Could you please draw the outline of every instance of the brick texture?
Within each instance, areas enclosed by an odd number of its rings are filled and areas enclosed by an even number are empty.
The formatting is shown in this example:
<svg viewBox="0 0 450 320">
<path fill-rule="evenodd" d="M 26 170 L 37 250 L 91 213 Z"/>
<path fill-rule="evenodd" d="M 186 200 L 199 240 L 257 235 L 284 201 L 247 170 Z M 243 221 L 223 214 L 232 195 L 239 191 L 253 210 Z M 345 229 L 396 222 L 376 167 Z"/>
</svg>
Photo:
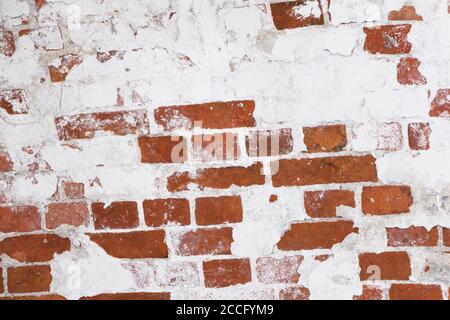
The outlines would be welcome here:
<svg viewBox="0 0 450 320">
<path fill-rule="evenodd" d="M 450 278 L 450 190 L 449 185 L 450 85 L 449 0 L 417 1 L 301 0 L 123 1 L 0 0 L 0 300 L 9 300 L 347 300 L 448 299 Z"/>
</svg>

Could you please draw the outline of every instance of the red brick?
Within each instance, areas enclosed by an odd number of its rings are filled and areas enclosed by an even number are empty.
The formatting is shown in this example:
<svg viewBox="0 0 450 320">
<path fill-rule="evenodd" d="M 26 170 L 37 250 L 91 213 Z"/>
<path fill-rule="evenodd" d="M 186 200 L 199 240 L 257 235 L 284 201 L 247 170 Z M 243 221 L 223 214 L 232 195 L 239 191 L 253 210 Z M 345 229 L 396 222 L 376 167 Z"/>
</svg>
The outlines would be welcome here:
<svg viewBox="0 0 450 320">
<path fill-rule="evenodd" d="M 323 191 L 317 191 L 305 192 L 304 197 L 304 202 L 306 211 L 309 216 L 315 218 L 323 218 L 336 217 L 336 210 L 338 206 L 345 206 L 355 208 L 354 192 L 345 190 L 325 190 Z"/>
<path fill-rule="evenodd" d="M 395 247 L 409 246 L 413 247 L 426 246 L 437 246 L 438 238 L 438 231 L 437 227 L 432 228 L 429 232 L 425 227 L 418 227 L 413 226 L 404 229 L 400 228 L 386 228 L 388 241 L 388 246 Z"/>
<path fill-rule="evenodd" d="M 179 129 L 193 129 L 196 121 L 201 127 L 207 129 L 219 129 L 245 127 L 254 127 L 256 124 L 253 114 L 255 107 L 255 102 L 248 100 L 245 101 L 216 102 L 201 104 L 174 106 L 160 107 L 155 110 L 154 115 L 156 123 L 168 131 Z"/>
<path fill-rule="evenodd" d="M 411 29 L 411 24 L 402 24 L 400 25 L 385 25 L 373 27 L 364 27 L 363 31 L 366 35 L 366 39 L 364 45 L 364 50 L 365 50 L 372 54 L 409 54 L 413 45 L 408 41 L 407 36 Z"/>
<path fill-rule="evenodd" d="M 84 185 L 83 183 L 79 183 L 67 181 L 63 181 L 63 186 L 64 192 L 66 197 L 70 199 L 80 199 L 84 198 Z"/>
<path fill-rule="evenodd" d="M 312 153 L 331 152 L 338 152 L 343 150 L 347 145 L 347 134 L 345 125 L 327 125 L 329 126 L 309 127 L 303 127 L 304 138 L 304 142 L 307 148 L 308 152 Z"/>
<path fill-rule="evenodd" d="M 175 137 L 169 136 L 157 136 L 151 137 L 147 136 L 139 137 L 138 141 L 141 153 L 141 162 L 146 163 L 184 163 L 187 159 L 187 143 L 185 138 L 177 136 Z"/>
<path fill-rule="evenodd" d="M 199 229 L 186 232 L 179 235 L 178 244 L 176 248 L 176 253 L 181 256 L 210 255 L 219 255 L 221 254 L 226 255 L 231 254 L 231 245 L 233 242 L 232 228 L 228 227 L 222 228 Z"/>
<path fill-rule="evenodd" d="M 409 123 L 408 127 L 409 147 L 413 150 L 430 150 L 430 136 L 432 132 L 431 128 L 429 123 Z"/>
<path fill-rule="evenodd" d="M 0 241 L 0 255 L 5 254 L 14 259 L 20 262 L 46 262 L 52 260 L 55 254 L 60 254 L 71 249 L 71 244 L 69 239 L 59 237 L 59 236 L 51 234 L 41 234 L 39 235 L 27 235 L 7 238 Z"/>
<path fill-rule="evenodd" d="M 14 53 L 16 49 L 15 46 L 13 33 L 9 31 L 0 31 L 0 54 L 3 55 L 7 57 L 11 57 Z"/>
<path fill-rule="evenodd" d="M 46 0 L 35 0 L 35 2 L 37 9 L 40 9 L 46 2 Z"/>
<path fill-rule="evenodd" d="M 46 217 L 46 225 L 48 229 L 55 229 L 63 225 L 68 225 L 77 227 L 84 226 L 88 226 L 89 216 L 89 212 L 87 204 L 84 202 L 77 202 L 75 203 L 59 203 L 49 204 L 47 210 Z"/>
<path fill-rule="evenodd" d="M 324 25 L 324 19 L 322 7 L 320 1 L 316 0 L 302 0 L 300 1 L 293 1 L 289 2 L 273 3 L 270 5 L 274 24 L 277 30 L 291 29 L 296 28 L 309 26 L 314 25 Z M 307 5 L 315 5 L 320 11 L 320 16 L 315 16 L 312 12 L 308 15 L 303 15 L 301 12 L 301 7 Z"/>
<path fill-rule="evenodd" d="M 83 114 L 62 116 L 55 119 L 56 128 L 58 132 L 58 136 L 60 140 L 82 139 L 92 139 L 98 131 L 107 132 L 111 132 L 116 135 L 121 136 L 132 134 L 148 134 L 148 125 L 147 112 L 144 110 L 134 110 L 132 111 L 121 111 Z"/>
<path fill-rule="evenodd" d="M 300 275 L 298 271 L 300 265 L 303 260 L 303 256 L 291 256 L 280 258 L 266 257 L 258 258 L 256 262 L 256 267 L 257 277 L 259 282 L 267 284 L 282 283 L 296 283 L 300 280 Z"/>
<path fill-rule="evenodd" d="M 450 89 L 439 89 L 433 101 L 432 100 L 431 109 L 429 115 L 432 117 L 450 117 Z"/>
<path fill-rule="evenodd" d="M 37 208 L 33 206 L 17 206 L 15 207 L 0 207 L 0 233 L 2 232 L 6 233 L 11 232 L 28 232 L 38 230 L 41 228 L 41 220 L 39 212 Z"/>
<path fill-rule="evenodd" d="M 4 109 L 8 114 L 13 115 L 27 114 L 29 110 L 26 100 L 25 91 L 21 89 L 16 89 L 12 90 L 6 90 L 0 91 L 0 109 Z"/>
<path fill-rule="evenodd" d="M 365 286 L 367 285 L 363 286 L 362 294 L 358 296 L 354 296 L 352 300 L 383 300 L 383 292 L 380 288 L 371 286 Z"/>
<path fill-rule="evenodd" d="M 279 130 L 269 130 L 251 131 L 246 138 L 246 144 L 247 154 L 251 157 L 255 157 L 276 156 L 290 154 L 293 150 L 294 143 L 291 129 L 281 129 Z"/>
<path fill-rule="evenodd" d="M 302 223 L 293 223 L 290 228 L 282 237 L 277 246 L 282 251 L 296 250 L 327 249 L 331 249 L 334 245 L 342 242 L 346 237 L 352 233 L 358 233 L 358 228 L 354 227 L 353 221 L 335 221 L 333 222 L 324 222 Z"/>
<path fill-rule="evenodd" d="M 143 202 L 145 222 L 147 226 L 153 227 L 157 227 L 165 225 L 169 225 L 173 224 L 180 225 L 190 225 L 190 212 L 189 201 L 186 199 L 175 199 L 164 199 L 146 200 Z"/>
<path fill-rule="evenodd" d="M 399 10 L 398 11 L 394 10 L 389 13 L 388 19 L 392 21 L 397 21 L 401 20 L 406 21 L 408 20 L 423 21 L 423 20 L 422 16 L 418 15 L 414 6 L 408 5 L 403 5 L 403 7 Z"/>
<path fill-rule="evenodd" d="M 10 297 L 0 298 L 0 300 L 16 300 L 21 301 L 19 300 L 29 301 L 27 300 L 34 301 L 62 301 L 67 299 L 63 296 L 50 294 L 44 294 L 46 295 L 28 296 L 18 296 Z"/>
<path fill-rule="evenodd" d="M 389 290 L 389 296 L 390 300 L 443 300 L 442 290 L 440 286 L 438 285 L 411 284 L 410 284 L 392 284 Z"/>
<path fill-rule="evenodd" d="M 46 265 L 44 266 L 30 266 L 11 268 L 7 269 L 8 275 L 8 291 L 11 293 L 19 293 L 42 292 L 47 292 L 50 290 L 50 286 L 52 279 L 51 270 L 50 266 Z"/>
<path fill-rule="evenodd" d="M 204 161 L 204 162 L 211 161 L 220 161 L 235 160 L 239 158 L 241 153 L 240 152 L 238 137 L 238 135 L 233 133 L 217 133 L 219 134 L 196 135 L 192 137 L 194 159 Z"/>
<path fill-rule="evenodd" d="M 272 182 L 275 187 L 288 186 L 298 186 L 322 184 L 341 183 L 370 182 L 374 182 L 378 181 L 375 160 L 374 156 L 368 155 L 366 156 L 352 156 L 317 158 L 310 159 L 306 158 L 302 159 L 283 159 L 276 162 L 272 162 L 272 171 L 277 171 L 272 177 Z"/>
<path fill-rule="evenodd" d="M 154 230 L 152 231 L 143 231 L 124 233 L 108 233 L 90 234 L 90 239 L 99 245 L 110 255 L 117 258 L 139 259 L 152 258 L 168 258 L 168 250 L 165 241 L 165 232 L 162 230 Z"/>
<path fill-rule="evenodd" d="M 309 300 L 310 294 L 310 293 L 309 289 L 304 287 L 298 286 L 294 287 L 290 287 L 280 290 L 279 297 L 280 300 Z"/>
<path fill-rule="evenodd" d="M 225 260 L 219 260 L 203 261 L 203 267 L 205 282 L 205 286 L 208 288 L 212 288 L 227 287 L 235 285 L 248 283 L 252 280 L 250 263 L 250 259 L 229 259 Z"/>
<path fill-rule="evenodd" d="M 14 165 L 10 157 L 8 152 L 0 149 L 0 172 L 9 172 L 13 170 L 13 167 Z"/>
<path fill-rule="evenodd" d="M 223 189 L 227 189 L 234 185 L 244 187 L 255 185 L 263 185 L 265 182 L 265 177 L 262 170 L 263 168 L 261 163 L 257 163 L 247 167 L 232 167 L 216 168 L 200 169 L 192 173 L 188 172 L 176 173 L 169 177 L 167 182 L 168 184 L 167 189 L 172 192 L 187 190 L 190 184 L 196 185 L 202 190 L 206 188 Z"/>
<path fill-rule="evenodd" d="M 362 194 L 362 209 L 365 214 L 374 215 L 384 215 L 405 213 L 409 213 L 413 202 L 410 187 L 406 186 L 377 186 L 373 187 L 364 187 Z"/>
<path fill-rule="evenodd" d="M 385 252 L 380 254 L 372 253 L 364 253 L 359 255 L 359 262 L 361 270 L 360 275 L 361 280 L 408 280 L 411 275 L 410 258 L 406 252 Z"/>
<path fill-rule="evenodd" d="M 450 229 L 446 228 L 443 228 L 443 237 L 444 245 L 450 247 Z"/>
<path fill-rule="evenodd" d="M 157 293 L 141 292 L 143 293 L 135 292 L 130 293 L 122 293 L 102 294 L 90 297 L 83 297 L 79 300 L 119 300 L 117 301 L 126 300 L 135 300 L 139 301 L 146 300 L 170 300 L 170 293 L 166 292 L 161 293 Z"/>
<path fill-rule="evenodd" d="M 49 70 L 52 83 L 53 82 L 61 82 L 65 81 L 68 75 L 73 68 L 83 62 L 83 57 L 75 54 L 69 54 L 59 57 L 60 61 L 59 66 L 50 65 Z"/>
<path fill-rule="evenodd" d="M 92 212 L 94 220 L 94 225 L 96 230 L 113 229 L 125 229 L 134 228 L 139 226 L 139 217 L 138 210 L 136 202 L 124 201 L 119 202 L 113 202 L 108 206 L 106 208 L 104 203 L 92 203 Z"/>
<path fill-rule="evenodd" d="M 243 216 L 243 211 L 242 202 L 240 196 L 223 196 L 221 197 L 211 197 L 197 198 L 195 211 L 196 219 L 196 223 L 199 225 L 209 225 L 242 222 Z"/>
<path fill-rule="evenodd" d="M 419 68 L 421 62 L 417 58 L 409 57 L 405 57 L 400 59 L 400 61 L 397 67 L 397 79 L 400 84 L 405 85 L 423 85 L 427 84 L 427 79 L 420 73 Z"/>
</svg>

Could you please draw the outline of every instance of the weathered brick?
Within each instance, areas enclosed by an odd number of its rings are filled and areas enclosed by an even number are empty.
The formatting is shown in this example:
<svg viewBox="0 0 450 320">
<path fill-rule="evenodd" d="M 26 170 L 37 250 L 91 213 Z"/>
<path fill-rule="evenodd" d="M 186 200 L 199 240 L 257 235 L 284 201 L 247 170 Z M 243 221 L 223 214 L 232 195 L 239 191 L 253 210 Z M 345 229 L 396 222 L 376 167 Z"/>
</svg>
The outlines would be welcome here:
<svg viewBox="0 0 450 320">
<path fill-rule="evenodd" d="M 408 133 L 409 147 L 413 150 L 426 150 L 430 149 L 430 136 L 432 132 L 431 128 L 429 123 L 410 123 L 408 126 Z"/>
<path fill-rule="evenodd" d="M 450 247 L 450 229 L 448 228 L 443 228 L 443 239 L 444 245 Z"/>
<path fill-rule="evenodd" d="M 8 114 L 12 115 L 16 115 L 27 114 L 29 110 L 29 108 L 26 100 L 25 91 L 21 89 L 16 89 L 12 90 L 4 90 L 0 91 L 0 109 L 4 109 Z"/>
<path fill-rule="evenodd" d="M 100 246 L 110 255 L 117 258 L 139 259 L 152 258 L 168 258 L 168 250 L 165 241 L 165 232 L 162 230 L 153 230 L 151 231 L 143 231 L 124 233 L 106 233 L 90 234 L 90 239 Z"/>
<path fill-rule="evenodd" d="M 423 85 L 427 84 L 427 79 L 419 72 L 419 67 L 421 63 L 417 58 L 409 57 L 401 58 L 399 63 L 397 66 L 397 79 L 400 84 L 405 85 Z"/>
<path fill-rule="evenodd" d="M 228 259 L 226 260 L 212 260 L 203 262 L 203 267 L 205 282 L 205 287 L 210 288 L 227 287 L 235 285 L 248 283 L 252 280 L 250 264 L 250 259 Z"/>
<path fill-rule="evenodd" d="M 298 286 L 294 287 L 290 287 L 280 290 L 279 297 L 280 300 L 309 300 L 310 294 L 310 293 L 309 289 L 304 287 Z"/>
<path fill-rule="evenodd" d="M 1 150 L 0 148 L 0 173 L 3 172 L 9 172 L 13 170 L 14 164 L 11 159 L 9 153 L 5 150 Z"/>
<path fill-rule="evenodd" d="M 423 21 L 423 17 L 417 14 L 415 7 L 411 5 L 403 5 L 401 9 L 397 11 L 398 10 L 394 10 L 389 13 L 388 18 L 389 20 L 394 21 L 402 21 L 400 20 L 406 21 L 408 20 Z"/>
<path fill-rule="evenodd" d="M 299 1 L 295 1 L 276 3 L 271 3 L 271 10 L 274 24 L 277 30 L 290 29 L 315 25 L 324 25 L 324 19 L 322 7 L 320 1 L 316 0 L 301 0 Z"/>
<path fill-rule="evenodd" d="M 326 249 L 330 249 L 336 244 L 340 243 L 348 236 L 352 233 L 358 233 L 358 228 L 354 227 L 353 221 L 335 221 L 333 222 L 324 222 L 302 223 L 293 223 L 290 228 L 281 238 L 277 245 L 279 249 L 284 251 L 295 250 Z"/>
<path fill-rule="evenodd" d="M 16 49 L 14 41 L 14 37 L 12 32 L 8 31 L 0 31 L 0 54 L 5 56 L 7 57 L 11 57 L 14 53 Z"/>
<path fill-rule="evenodd" d="M 361 270 L 360 275 L 361 280 L 409 280 L 411 273 L 410 258 L 406 252 L 384 252 L 379 254 L 375 253 L 364 253 L 359 255 L 359 262 Z"/>
<path fill-rule="evenodd" d="M 231 254 L 231 245 L 233 242 L 232 228 L 228 227 L 221 228 L 197 229 L 196 230 L 188 231 L 177 235 L 177 245 L 175 249 L 177 254 L 182 256 L 209 255 L 226 255 Z"/>
<path fill-rule="evenodd" d="M 189 201 L 186 199 L 177 199 L 173 198 L 171 199 L 163 199 L 145 200 L 143 203 L 145 222 L 147 226 L 153 227 L 157 227 L 165 225 L 170 225 L 174 224 L 179 225 L 190 225 L 190 212 Z"/>
<path fill-rule="evenodd" d="M 383 215 L 407 213 L 410 212 L 410 208 L 413 204 L 413 200 L 410 187 L 406 186 L 377 186 L 373 187 L 364 187 L 362 194 L 362 209 L 365 214 L 374 215 Z"/>
<path fill-rule="evenodd" d="M 47 292 L 50 290 L 50 286 L 52 279 L 51 270 L 50 266 L 46 265 L 44 266 L 26 266 L 22 267 L 8 268 L 8 281 L 7 279 L 8 287 L 8 291 L 11 293 L 20 293 L 43 292 Z"/>
<path fill-rule="evenodd" d="M 65 196 L 70 199 L 79 199 L 84 198 L 84 185 L 83 183 L 79 183 L 68 181 L 63 181 L 63 188 Z"/>
<path fill-rule="evenodd" d="M 429 113 L 430 117 L 450 117 L 450 89 L 446 88 L 448 89 L 439 89 L 436 94 L 436 95 L 431 104 L 431 109 Z"/>
<path fill-rule="evenodd" d="M 67 54 L 59 57 L 59 66 L 51 65 L 49 67 L 50 76 L 52 82 L 61 82 L 65 81 L 67 77 L 70 72 L 75 66 L 80 65 L 83 61 L 83 57 L 75 54 Z"/>
<path fill-rule="evenodd" d="M 377 287 L 364 285 L 362 290 L 362 294 L 358 296 L 354 296 L 352 300 L 382 300 L 383 298 L 383 291 L 379 288 Z"/>
<path fill-rule="evenodd" d="M 342 151 L 346 147 L 347 143 L 347 134 L 345 125 L 327 125 L 329 126 L 309 127 L 303 127 L 304 138 L 304 142 L 307 148 L 308 152 L 312 153 L 329 152 L 335 152 Z"/>
<path fill-rule="evenodd" d="M 52 260 L 55 254 L 60 254 L 71 249 L 71 244 L 69 239 L 59 237 L 59 236 L 51 234 L 40 234 L 38 235 L 27 235 L 7 238 L 0 241 L 0 255 L 5 254 L 14 259 L 20 262 L 46 262 Z"/>
<path fill-rule="evenodd" d="M 248 156 L 255 157 L 276 156 L 289 154 L 293 151 L 294 143 L 291 129 L 286 128 L 284 129 L 274 130 L 270 130 L 250 131 L 248 136 L 246 138 L 246 148 Z"/>
<path fill-rule="evenodd" d="M 190 185 L 195 185 L 202 190 L 206 188 L 223 189 L 227 189 L 233 185 L 244 187 L 255 185 L 263 185 L 265 182 L 265 177 L 263 174 L 261 163 L 257 163 L 247 167 L 234 167 L 214 168 L 200 169 L 192 173 L 188 172 L 176 173 L 168 177 L 167 185 L 168 191 L 173 192 L 187 190 Z"/>
<path fill-rule="evenodd" d="M 89 221 L 89 212 L 87 204 L 84 202 L 77 202 L 73 203 L 54 203 L 48 205 L 46 215 L 45 214 L 46 225 L 48 229 L 55 229 L 63 225 L 68 225 L 76 227 L 87 226 Z"/>
<path fill-rule="evenodd" d="M 110 229 L 125 229 L 134 228 L 139 225 L 139 217 L 138 210 L 136 202 L 128 201 L 122 201 L 118 202 L 113 202 L 108 206 L 106 208 L 104 203 L 92 203 L 92 211 L 94 222 L 95 229 L 99 230 Z"/>
<path fill-rule="evenodd" d="M 39 9 L 46 3 L 46 0 L 35 0 L 36 7 Z"/>
<path fill-rule="evenodd" d="M 275 167 L 277 171 L 272 177 L 272 182 L 275 187 L 288 186 L 298 186 L 322 184 L 339 183 L 370 182 L 374 182 L 378 181 L 375 159 L 372 155 L 356 157 L 351 156 L 305 159 L 283 159 L 273 163 L 271 168 Z"/>
<path fill-rule="evenodd" d="M 387 235 L 388 241 L 388 246 L 395 247 L 410 246 L 415 247 L 422 246 L 426 247 L 431 246 L 437 246 L 438 238 L 438 231 L 437 227 L 432 228 L 429 232 L 425 227 L 412 226 L 407 228 L 386 228 Z"/>
<path fill-rule="evenodd" d="M 154 113 L 155 121 L 167 131 L 179 129 L 193 129 L 196 124 L 206 129 L 219 129 L 245 127 L 254 127 L 256 122 L 253 117 L 253 113 L 255 109 L 255 101 L 246 101 L 215 102 L 202 104 L 162 107 L 157 108 Z"/>
<path fill-rule="evenodd" d="M 41 220 L 39 212 L 37 208 L 33 206 L 16 206 L 14 207 L 0 207 L 0 232 L 8 233 L 11 232 L 29 232 L 41 229 Z"/>
<path fill-rule="evenodd" d="M 267 284 L 278 283 L 296 283 L 300 280 L 300 275 L 298 271 L 300 265 L 303 260 L 303 256 L 289 256 L 281 258 L 266 257 L 258 258 L 256 262 L 256 267 L 257 277 L 259 282 Z"/>
<path fill-rule="evenodd" d="M 125 53 L 124 51 L 110 50 L 107 52 L 97 52 L 96 59 L 101 63 L 105 63 L 112 59 L 114 57 L 115 57 L 120 60 L 123 60 Z"/>
<path fill-rule="evenodd" d="M 238 135 L 233 133 L 219 133 L 217 134 L 195 135 L 192 137 L 193 151 L 193 155 L 194 159 L 204 161 L 204 162 L 211 161 L 224 161 L 235 160 L 239 158 L 241 153 L 240 152 L 238 137 Z"/>
<path fill-rule="evenodd" d="M 132 134 L 148 134 L 148 125 L 147 112 L 144 110 L 134 110 L 132 111 L 121 111 L 83 114 L 62 116 L 55 119 L 56 128 L 58 132 L 58 136 L 60 140 L 82 139 L 93 139 L 97 132 L 111 132 L 116 135 L 121 136 Z"/>
<path fill-rule="evenodd" d="M 389 290 L 389 296 L 390 300 L 443 300 L 442 288 L 438 285 L 412 284 L 392 284 Z"/>
<path fill-rule="evenodd" d="M 353 137 L 353 148 L 358 151 L 372 150 L 389 151 L 398 151 L 402 149 L 403 145 L 403 136 L 401 123 L 395 122 L 387 122 L 374 121 L 354 126 Z"/>
<path fill-rule="evenodd" d="M 165 263 L 157 263 L 154 265 L 155 271 L 155 277 L 156 283 L 159 287 L 168 288 L 193 288 L 200 287 L 201 285 L 199 265 L 197 262 L 180 262 L 168 261 Z"/>
<path fill-rule="evenodd" d="M 411 29 L 411 24 L 402 24 L 400 25 L 385 25 L 373 27 L 364 27 L 363 31 L 366 35 L 366 39 L 364 45 L 364 50 L 365 50 L 372 54 L 409 54 L 413 45 L 406 39 Z"/>
<path fill-rule="evenodd" d="M 315 218 L 319 218 L 336 217 L 337 207 L 342 206 L 355 207 L 354 192 L 345 190 L 324 190 L 322 191 L 315 191 L 305 192 L 304 197 L 304 202 L 306 211 L 309 216 Z"/>
<path fill-rule="evenodd" d="M 197 198 L 195 201 L 196 205 L 195 209 L 196 223 L 199 225 L 209 225 L 242 222 L 243 216 L 243 211 L 242 202 L 240 196 L 224 196 L 220 197 L 211 197 Z"/>
<path fill-rule="evenodd" d="M 157 136 L 151 137 L 147 136 L 143 136 L 138 139 L 139 146 L 141 153 L 141 161 L 144 163 L 184 163 L 187 159 L 187 142 L 183 137 L 173 136 Z"/>
</svg>

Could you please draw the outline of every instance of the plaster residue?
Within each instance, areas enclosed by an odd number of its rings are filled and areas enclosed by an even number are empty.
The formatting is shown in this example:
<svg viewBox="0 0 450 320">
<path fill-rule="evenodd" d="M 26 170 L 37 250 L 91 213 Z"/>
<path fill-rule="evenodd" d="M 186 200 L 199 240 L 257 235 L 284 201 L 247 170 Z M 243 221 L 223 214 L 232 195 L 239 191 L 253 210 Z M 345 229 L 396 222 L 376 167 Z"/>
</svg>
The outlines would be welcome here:
<svg viewBox="0 0 450 320">
<path fill-rule="evenodd" d="M 132 274 L 128 270 L 122 266 L 120 260 L 110 257 L 102 248 L 90 241 L 88 237 L 82 234 L 72 233 L 68 231 L 72 244 L 72 249 L 60 255 L 55 256 L 51 264 L 53 278 L 51 290 L 60 294 L 69 299 L 77 299 L 81 297 L 89 297 L 104 293 L 125 292 L 132 290 L 134 286 Z"/>
</svg>

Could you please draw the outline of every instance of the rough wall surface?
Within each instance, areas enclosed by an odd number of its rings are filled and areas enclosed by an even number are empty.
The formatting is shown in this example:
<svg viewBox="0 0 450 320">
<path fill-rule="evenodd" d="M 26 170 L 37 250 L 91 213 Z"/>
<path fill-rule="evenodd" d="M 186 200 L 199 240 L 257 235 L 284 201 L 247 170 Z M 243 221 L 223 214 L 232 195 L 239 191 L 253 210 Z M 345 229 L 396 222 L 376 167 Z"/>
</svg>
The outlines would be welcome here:
<svg viewBox="0 0 450 320">
<path fill-rule="evenodd" d="M 450 6 L 447 0 L 303 0 L 291 2 L 255 0 L 0 0 L 0 299 L 448 299 L 450 283 Z"/>
</svg>

